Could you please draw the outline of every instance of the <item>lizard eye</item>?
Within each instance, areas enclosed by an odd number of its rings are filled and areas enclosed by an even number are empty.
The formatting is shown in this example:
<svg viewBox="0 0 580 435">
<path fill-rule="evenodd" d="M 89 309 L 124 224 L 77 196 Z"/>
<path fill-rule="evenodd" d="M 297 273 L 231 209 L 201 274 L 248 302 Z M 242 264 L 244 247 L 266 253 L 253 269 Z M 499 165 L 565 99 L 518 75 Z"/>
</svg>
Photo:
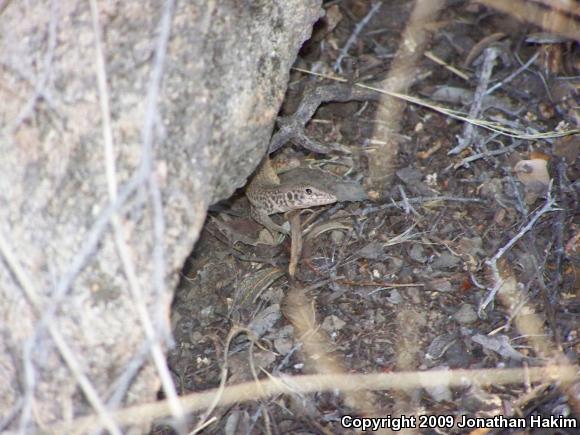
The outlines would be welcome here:
<svg viewBox="0 0 580 435">
<path fill-rule="evenodd" d="M 312 195 L 313 192 L 311 188 L 306 188 L 305 191 L 307 195 Z"/>
</svg>

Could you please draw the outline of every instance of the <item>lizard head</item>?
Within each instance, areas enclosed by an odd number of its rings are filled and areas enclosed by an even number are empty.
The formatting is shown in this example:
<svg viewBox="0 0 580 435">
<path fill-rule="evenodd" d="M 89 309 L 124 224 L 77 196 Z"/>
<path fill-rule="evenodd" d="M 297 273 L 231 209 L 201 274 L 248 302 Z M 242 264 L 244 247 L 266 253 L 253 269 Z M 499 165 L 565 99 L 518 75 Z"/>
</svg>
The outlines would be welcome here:
<svg viewBox="0 0 580 435">
<path fill-rule="evenodd" d="M 299 209 L 330 204 L 337 202 L 337 197 L 329 191 L 312 185 L 307 183 L 300 183 L 284 187 L 282 192 L 283 200 L 290 209 Z"/>
</svg>

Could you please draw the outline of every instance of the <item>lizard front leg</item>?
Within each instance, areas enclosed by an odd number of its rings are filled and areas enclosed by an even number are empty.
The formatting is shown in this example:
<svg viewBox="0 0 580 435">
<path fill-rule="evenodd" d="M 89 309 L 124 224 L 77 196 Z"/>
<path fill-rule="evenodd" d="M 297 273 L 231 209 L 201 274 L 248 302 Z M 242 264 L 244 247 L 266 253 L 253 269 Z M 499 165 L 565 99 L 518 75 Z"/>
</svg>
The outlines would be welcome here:
<svg viewBox="0 0 580 435">
<path fill-rule="evenodd" d="M 268 214 L 261 212 L 255 207 L 251 207 L 250 214 L 253 219 L 265 227 L 272 232 L 277 233 L 282 233 L 287 235 L 290 234 L 290 231 L 283 227 L 277 224 L 272 220 Z"/>
</svg>

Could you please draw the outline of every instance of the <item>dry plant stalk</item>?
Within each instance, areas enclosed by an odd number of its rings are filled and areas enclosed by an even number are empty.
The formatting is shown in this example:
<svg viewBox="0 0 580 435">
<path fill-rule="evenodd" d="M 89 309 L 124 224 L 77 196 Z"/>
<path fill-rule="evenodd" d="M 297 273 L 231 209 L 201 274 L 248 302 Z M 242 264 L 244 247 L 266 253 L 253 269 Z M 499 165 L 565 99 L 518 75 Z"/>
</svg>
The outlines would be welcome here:
<svg viewBox="0 0 580 435">
<path fill-rule="evenodd" d="M 495 277 L 500 281 L 493 283 L 499 287 L 497 294 L 498 298 L 514 319 L 515 326 L 524 338 L 525 336 L 531 347 L 539 357 L 545 358 L 557 364 L 561 367 L 566 367 L 571 371 L 578 371 L 578 367 L 572 365 L 564 353 L 554 343 L 547 339 L 544 329 L 545 319 L 538 313 L 542 311 L 536 308 L 532 302 L 526 299 L 526 295 L 523 294 L 512 269 L 504 263 L 498 266 L 498 276 Z M 578 382 L 578 378 L 574 379 L 562 380 L 560 388 L 565 395 L 569 396 L 569 403 L 575 408 L 576 414 L 579 414 L 578 403 L 568 391 L 574 382 Z M 518 307 L 518 312 L 514 312 L 515 307 Z M 520 301 L 525 301 L 522 303 L 517 304 Z"/>
<path fill-rule="evenodd" d="M 285 298 L 283 305 L 283 313 L 295 328 L 294 334 L 297 340 L 302 342 L 307 364 L 312 371 L 325 375 L 339 375 L 346 374 L 346 370 L 336 355 L 332 355 L 333 348 L 324 332 L 320 331 L 320 325 L 317 324 L 314 304 L 306 295 L 303 289 L 294 284 Z M 346 404 L 364 415 L 380 415 L 376 409 L 371 396 L 362 390 L 358 391 L 344 392 Z"/>
<path fill-rule="evenodd" d="M 298 264 L 299 259 L 301 255 L 302 250 L 303 242 L 301 231 L 301 227 L 300 210 L 288 213 L 288 218 L 290 223 L 291 229 L 291 254 L 288 272 L 290 279 L 293 280 L 295 276 Z"/>
<path fill-rule="evenodd" d="M 289 274 L 292 285 L 282 304 L 282 310 L 284 315 L 294 327 L 294 334 L 297 340 L 303 342 L 303 349 L 306 356 L 306 362 L 314 372 L 324 374 L 344 374 L 346 371 L 339 360 L 330 353 L 334 350 L 325 333 L 321 332 L 316 320 L 316 310 L 314 304 L 307 296 L 304 291 L 294 280 L 300 255 L 302 251 L 302 237 L 300 227 L 300 212 L 289 213 L 292 240 L 291 257 L 289 267 Z M 372 398 L 366 391 L 345 392 L 345 404 L 365 415 L 379 415 Z"/>
<path fill-rule="evenodd" d="M 443 380 L 448 387 L 464 387 L 471 382 L 481 386 L 502 385 L 527 382 L 545 382 L 552 381 L 571 382 L 578 379 L 577 369 L 570 366 L 549 365 L 543 367 L 519 368 L 507 369 L 455 370 L 431 371 L 429 377 L 420 377 L 417 372 L 384 373 L 363 375 L 357 374 L 306 375 L 290 377 L 272 377 L 257 382 L 251 381 L 224 388 L 218 406 L 229 406 L 246 401 L 264 399 L 280 394 L 305 394 L 318 392 L 339 390 L 343 392 L 394 390 L 407 390 L 440 386 Z M 167 400 L 142 405 L 132 406 L 110 414 L 120 425 L 142 424 L 143 422 L 167 417 L 171 415 Z M 181 404 L 186 412 L 196 412 L 209 408 L 213 403 L 220 389 L 216 388 L 205 392 L 189 394 L 180 398 Z M 95 416 L 88 416 L 64 423 L 44 427 L 43 432 L 47 434 L 70 433 L 71 429 L 81 426 L 88 428 L 94 428 L 100 425 L 99 418 Z"/>
<path fill-rule="evenodd" d="M 381 84 L 381 88 L 394 92 L 405 93 L 416 79 L 416 63 L 422 57 L 427 37 L 426 24 L 434 20 L 445 3 L 443 0 L 417 0 L 415 6 L 401 40 L 398 51 L 387 77 Z M 380 126 L 375 130 L 373 139 L 379 144 L 369 160 L 369 169 L 371 181 L 375 189 L 380 191 L 384 190 L 387 181 L 391 179 L 394 173 L 395 157 L 398 151 L 399 144 L 396 134 L 400 129 L 400 124 L 405 106 L 403 102 L 395 98 L 385 97 L 377 112 L 377 121 Z"/>
<path fill-rule="evenodd" d="M 294 333 L 296 340 L 302 342 L 307 364 L 313 372 L 324 374 L 344 374 L 346 371 L 339 360 L 331 354 L 333 349 L 326 335 L 321 331 L 316 319 L 316 312 L 314 304 L 307 296 L 304 291 L 294 280 L 300 255 L 302 250 L 302 237 L 300 229 L 300 212 L 289 213 L 292 232 L 292 240 L 291 257 L 289 267 L 289 274 L 292 285 L 282 303 L 282 310 L 284 315 L 294 327 Z M 345 392 L 345 404 L 365 415 L 379 415 L 369 394 L 364 391 Z"/>
<path fill-rule="evenodd" d="M 415 307 L 405 306 L 397 310 L 395 321 L 398 330 L 395 354 L 396 368 L 396 372 L 409 372 L 417 369 L 419 362 L 418 357 L 420 354 L 420 340 L 421 334 L 420 329 L 424 327 L 426 322 L 426 315 L 420 306 Z M 406 415 L 415 415 L 419 412 L 420 406 L 418 402 L 418 396 L 413 394 L 411 389 L 393 392 L 394 401 L 393 414 L 397 416 Z"/>
<path fill-rule="evenodd" d="M 546 30 L 557 33 L 575 40 L 580 40 L 579 8 L 576 5 L 576 10 L 564 8 L 562 2 L 551 0 L 544 0 L 543 4 L 547 7 L 543 7 L 534 2 L 522 0 L 513 0 L 509 1 L 501 0 L 477 0 L 479 2 L 503 12 L 510 14 L 520 20 L 532 23 L 541 27 Z"/>
</svg>

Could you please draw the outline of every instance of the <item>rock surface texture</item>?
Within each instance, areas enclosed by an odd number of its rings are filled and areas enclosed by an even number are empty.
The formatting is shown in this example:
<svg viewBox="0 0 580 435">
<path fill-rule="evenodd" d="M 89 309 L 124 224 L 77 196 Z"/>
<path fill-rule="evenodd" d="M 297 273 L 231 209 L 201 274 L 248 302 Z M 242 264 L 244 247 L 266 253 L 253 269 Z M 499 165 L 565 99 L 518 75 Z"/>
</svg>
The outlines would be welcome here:
<svg viewBox="0 0 580 435">
<path fill-rule="evenodd" d="M 45 1 L 5 3 L 0 12 L 0 320 L 0 430 L 34 427 L 94 412 L 95 400 L 87 400 L 87 390 L 93 389 L 101 403 L 135 403 L 153 400 L 159 387 L 157 367 L 152 363 L 150 341 L 146 339 L 147 321 L 161 349 L 171 342 L 168 322 L 173 286 L 204 222 L 207 205 L 229 196 L 246 181 L 264 153 L 285 91 L 290 67 L 320 14 L 320 1 L 180 1 Z M 84 374 L 89 384 L 78 386 Z M 76 374 L 69 368 L 78 363 Z"/>
</svg>

